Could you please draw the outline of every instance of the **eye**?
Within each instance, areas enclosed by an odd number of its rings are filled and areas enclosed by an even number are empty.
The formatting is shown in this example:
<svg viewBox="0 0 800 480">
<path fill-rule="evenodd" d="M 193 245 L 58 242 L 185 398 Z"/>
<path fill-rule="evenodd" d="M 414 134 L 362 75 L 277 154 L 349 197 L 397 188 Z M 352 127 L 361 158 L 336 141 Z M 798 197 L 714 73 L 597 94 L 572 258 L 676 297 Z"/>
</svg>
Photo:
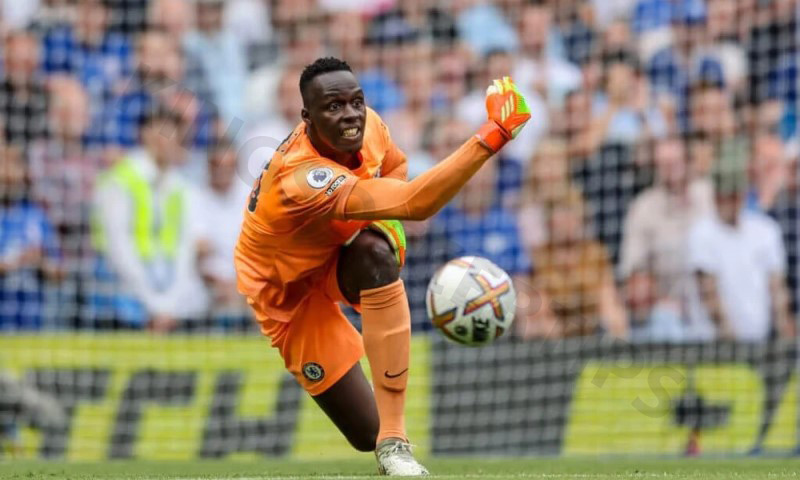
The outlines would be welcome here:
<svg viewBox="0 0 800 480">
<path fill-rule="evenodd" d="M 337 109 L 341 108 L 341 103 L 337 102 L 332 102 L 328 107 L 329 110 L 332 111 L 339 110 Z"/>
<path fill-rule="evenodd" d="M 362 107 L 364 103 L 364 101 L 362 98 L 358 98 L 353 101 L 353 105 L 358 108 Z"/>
</svg>

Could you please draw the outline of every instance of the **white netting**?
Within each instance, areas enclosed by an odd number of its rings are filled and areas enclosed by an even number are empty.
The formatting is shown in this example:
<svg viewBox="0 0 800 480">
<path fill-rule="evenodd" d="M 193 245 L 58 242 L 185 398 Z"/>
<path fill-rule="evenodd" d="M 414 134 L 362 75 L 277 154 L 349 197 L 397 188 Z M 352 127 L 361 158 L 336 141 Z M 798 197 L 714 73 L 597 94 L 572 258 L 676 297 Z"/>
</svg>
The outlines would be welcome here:
<svg viewBox="0 0 800 480">
<path fill-rule="evenodd" d="M 404 275 L 415 335 L 407 422 L 413 439 L 427 452 L 446 454 L 699 453 L 795 450 L 798 440 L 796 357 L 800 180 L 797 90 L 800 1 L 777 0 L 0 0 L 0 141 L 0 442 L 13 456 L 185 458 L 250 453 L 314 458 L 320 450 L 344 456 L 349 448 L 289 376 L 259 334 L 243 299 L 236 292 L 232 256 L 243 208 L 261 166 L 298 121 L 302 101 L 296 84 L 303 67 L 322 55 L 340 56 L 354 68 L 369 105 L 383 117 L 415 177 L 458 147 L 485 120 L 484 91 L 490 80 L 510 73 L 527 99 L 533 117 L 520 136 L 487 164 L 446 208 L 428 222 L 407 222 L 408 252 Z M 445 343 L 426 319 L 423 293 L 439 265 L 461 255 L 484 255 L 513 276 L 519 300 L 516 328 L 495 345 L 475 351 Z M 141 201 L 155 190 L 131 177 L 124 160 L 142 156 L 143 127 L 152 111 L 175 119 L 175 131 L 159 131 L 151 141 L 173 165 L 160 197 Z"/>
</svg>

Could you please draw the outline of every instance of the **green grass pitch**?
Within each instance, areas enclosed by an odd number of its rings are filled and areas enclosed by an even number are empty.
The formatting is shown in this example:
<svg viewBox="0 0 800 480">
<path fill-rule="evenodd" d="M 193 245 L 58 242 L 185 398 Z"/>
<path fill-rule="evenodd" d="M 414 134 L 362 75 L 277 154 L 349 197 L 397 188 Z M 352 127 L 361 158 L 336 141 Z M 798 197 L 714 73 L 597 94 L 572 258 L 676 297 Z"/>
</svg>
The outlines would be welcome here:
<svg viewBox="0 0 800 480">
<path fill-rule="evenodd" d="M 790 459 L 565 459 L 521 459 L 515 458 L 471 459 L 432 459 L 425 462 L 433 474 L 431 478 L 454 479 L 580 479 L 800 479 L 800 460 Z M 355 479 L 384 478 L 375 476 L 375 463 L 369 457 L 362 460 L 311 462 L 287 461 L 239 462 L 224 461 L 162 462 L 132 461 L 89 463 L 64 463 L 0 461 L 0 479 L 86 480 L 91 479 L 116 480 L 120 479 L 153 480 L 237 479 L 248 480 L 322 478 L 337 479 Z"/>
</svg>

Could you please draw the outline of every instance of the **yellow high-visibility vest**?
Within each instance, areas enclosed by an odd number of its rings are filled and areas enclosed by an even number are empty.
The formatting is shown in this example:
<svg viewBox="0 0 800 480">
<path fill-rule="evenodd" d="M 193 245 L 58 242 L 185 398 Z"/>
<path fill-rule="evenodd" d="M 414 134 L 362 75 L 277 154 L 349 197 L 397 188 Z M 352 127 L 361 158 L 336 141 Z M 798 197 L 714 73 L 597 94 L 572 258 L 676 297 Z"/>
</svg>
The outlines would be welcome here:
<svg viewBox="0 0 800 480">
<path fill-rule="evenodd" d="M 131 226 L 131 231 L 138 254 L 144 260 L 149 260 L 159 253 L 171 258 L 176 256 L 182 227 L 185 189 L 179 187 L 169 192 L 163 205 L 153 205 L 154 195 L 148 182 L 134 166 L 131 158 L 124 158 L 107 172 L 100 176 L 98 185 L 103 185 L 113 181 L 124 189 L 131 199 L 133 212 Z M 95 213 L 93 221 L 92 236 L 95 247 L 102 252 L 106 251 L 107 236 Z M 163 208 L 163 220 L 159 226 L 154 224 L 155 208 Z"/>
</svg>

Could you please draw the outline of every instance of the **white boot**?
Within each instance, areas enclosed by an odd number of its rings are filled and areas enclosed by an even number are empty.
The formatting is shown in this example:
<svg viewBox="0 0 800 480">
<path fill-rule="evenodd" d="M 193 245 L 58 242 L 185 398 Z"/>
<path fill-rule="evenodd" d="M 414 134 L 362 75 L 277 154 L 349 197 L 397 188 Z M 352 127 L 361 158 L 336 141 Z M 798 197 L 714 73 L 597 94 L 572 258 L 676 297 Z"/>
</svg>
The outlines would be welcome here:
<svg viewBox="0 0 800 480">
<path fill-rule="evenodd" d="M 413 457 L 410 444 L 399 438 L 386 438 L 378 444 L 375 452 L 380 475 L 397 476 L 419 476 L 428 475 L 428 471 L 420 464 Z"/>
</svg>

